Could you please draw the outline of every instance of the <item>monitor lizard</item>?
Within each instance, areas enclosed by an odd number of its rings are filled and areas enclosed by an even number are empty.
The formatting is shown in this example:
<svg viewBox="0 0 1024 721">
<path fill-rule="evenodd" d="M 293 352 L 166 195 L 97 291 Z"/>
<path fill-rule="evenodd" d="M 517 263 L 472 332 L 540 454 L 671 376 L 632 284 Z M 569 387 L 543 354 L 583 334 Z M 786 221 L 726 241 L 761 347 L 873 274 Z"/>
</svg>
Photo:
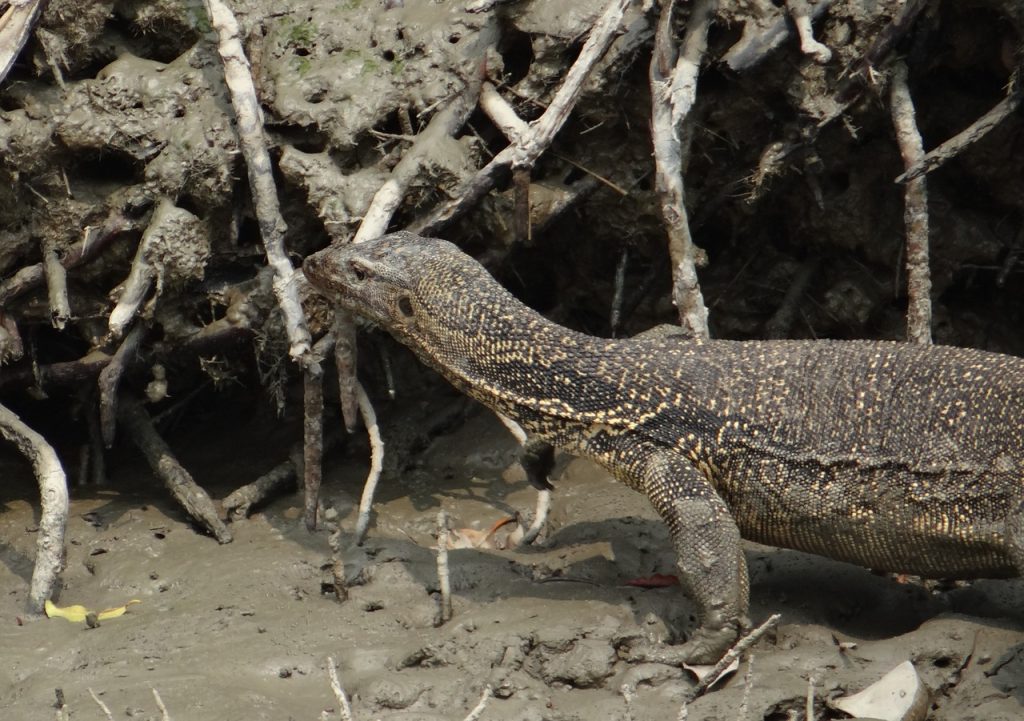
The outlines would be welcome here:
<svg viewBox="0 0 1024 721">
<path fill-rule="evenodd" d="M 1004 577 L 1024 571 L 1024 481 L 1024 359 L 979 350 L 881 341 L 756 341 L 688 340 L 658 336 L 622 340 L 593 337 L 558 326 L 516 299 L 472 258 L 447 241 L 401 232 L 358 244 L 333 246 L 307 257 L 303 269 L 310 283 L 331 301 L 383 327 L 466 394 L 519 422 L 527 432 L 564 450 L 595 460 L 620 480 L 646 495 L 668 527 L 676 553 L 681 586 L 697 605 L 698 628 L 678 650 L 677 658 L 705 664 L 720 658 L 747 624 L 749 580 L 740 538 L 817 554 L 875 569 L 944 578 Z"/>
</svg>

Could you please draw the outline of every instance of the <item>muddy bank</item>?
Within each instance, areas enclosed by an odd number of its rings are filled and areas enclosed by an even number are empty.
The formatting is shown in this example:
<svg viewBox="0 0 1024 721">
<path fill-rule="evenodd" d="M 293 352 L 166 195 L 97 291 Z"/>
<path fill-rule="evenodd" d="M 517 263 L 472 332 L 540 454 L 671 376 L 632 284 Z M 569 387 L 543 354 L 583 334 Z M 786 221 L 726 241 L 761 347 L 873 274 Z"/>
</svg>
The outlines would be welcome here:
<svg viewBox="0 0 1024 721">
<path fill-rule="evenodd" d="M 87 691 L 91 687 L 119 718 L 159 718 L 150 688 L 156 688 L 173 717 L 239 719 L 313 718 L 336 705 L 327 680 L 326 657 L 335 657 L 356 718 L 462 720 L 488 684 L 495 690 L 484 719 L 627 719 L 621 686 L 635 687 L 632 719 L 673 718 L 692 677 L 675 667 L 624 662 L 618 652 L 636 638 L 671 640 L 688 628 L 690 607 L 677 588 L 644 589 L 626 585 L 630 579 L 673 571 L 674 564 L 666 531 L 643 499 L 586 462 L 572 461 L 557 475 L 551 530 L 539 548 L 522 551 L 452 550 L 454 619 L 435 628 L 437 579 L 432 547 L 436 508 L 446 507 L 456 527 L 487 528 L 503 514 L 532 506 L 533 494 L 515 463 L 515 447 L 497 421 L 478 410 L 460 430 L 437 439 L 422 453 L 410 483 L 387 483 L 368 543 L 345 553 L 346 573 L 353 582 L 349 601 L 340 605 L 326 589 L 327 533 L 307 534 L 301 521 L 301 496 L 287 495 L 231 527 L 236 540 L 225 547 L 197 533 L 165 495 L 151 491 L 149 473 L 138 458 L 124 458 L 110 487 L 75 493 L 69 529 L 68 564 L 59 603 L 102 608 L 140 599 L 127 615 L 92 628 L 56 619 L 19 624 L 33 549 L 31 480 L 11 467 L 0 516 L 2 600 L 0 703 L 11 718 L 50 718 L 58 687 L 75 718 L 102 717 Z M 845 717 L 823 707 L 823 699 L 859 689 L 908 658 L 935 693 L 930 719 L 1015 719 L 1024 700 L 1024 630 L 1016 616 L 1024 589 L 1019 581 L 982 582 L 947 592 L 932 592 L 857 568 L 793 552 L 749 546 L 754 622 L 782 611 L 782 624 L 754 647 L 747 718 L 781 719 L 803 710 L 809 678 L 814 679 L 818 719 Z M 225 459 L 200 427 L 174 440 L 192 447 L 186 456 L 214 492 L 262 469 L 250 451 L 274 439 L 240 423 L 239 459 Z M 351 525 L 365 469 L 364 448 L 352 448 L 332 456 L 324 488 L 324 504 Z M 736 718 L 744 697 L 746 662 L 725 684 L 690 705 L 691 719 Z"/>
</svg>

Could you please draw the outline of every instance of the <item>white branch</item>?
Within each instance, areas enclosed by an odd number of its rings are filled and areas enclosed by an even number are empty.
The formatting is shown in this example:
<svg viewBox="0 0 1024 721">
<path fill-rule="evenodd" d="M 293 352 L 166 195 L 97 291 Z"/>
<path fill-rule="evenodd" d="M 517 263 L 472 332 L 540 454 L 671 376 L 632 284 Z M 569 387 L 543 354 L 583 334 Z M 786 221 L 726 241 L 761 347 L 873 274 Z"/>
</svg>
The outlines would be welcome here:
<svg viewBox="0 0 1024 721">
<path fill-rule="evenodd" d="M 365 538 L 369 526 L 370 514 L 376 489 L 381 473 L 384 449 L 384 444 L 381 438 L 375 412 L 362 384 L 356 381 L 355 388 L 356 396 L 361 414 L 369 436 L 371 447 L 371 464 L 361 497 L 355 533 L 355 540 L 357 545 L 361 545 Z"/>
<path fill-rule="evenodd" d="M 45 601 L 51 597 L 63 564 L 68 507 L 68 492 L 66 478 L 58 457 L 52 446 L 39 434 L 24 423 L 19 417 L 4 406 L 0 405 L 0 435 L 17 446 L 19 450 L 31 463 L 40 488 L 41 502 L 41 516 L 39 525 L 36 558 L 30 585 L 28 611 L 34 614 L 42 613 Z"/>
<path fill-rule="evenodd" d="M 218 49 L 224 65 L 224 75 L 236 116 L 240 147 L 246 163 L 254 207 L 269 264 L 273 267 L 275 276 L 273 287 L 283 314 L 290 344 L 289 355 L 303 363 L 311 348 L 311 339 L 294 280 L 296 272 L 287 255 L 284 246 L 285 223 L 281 214 L 262 122 L 261 114 L 249 65 L 240 40 L 240 28 L 232 12 L 222 0 L 205 0 L 212 26 L 217 31 L 219 39 Z"/>
</svg>

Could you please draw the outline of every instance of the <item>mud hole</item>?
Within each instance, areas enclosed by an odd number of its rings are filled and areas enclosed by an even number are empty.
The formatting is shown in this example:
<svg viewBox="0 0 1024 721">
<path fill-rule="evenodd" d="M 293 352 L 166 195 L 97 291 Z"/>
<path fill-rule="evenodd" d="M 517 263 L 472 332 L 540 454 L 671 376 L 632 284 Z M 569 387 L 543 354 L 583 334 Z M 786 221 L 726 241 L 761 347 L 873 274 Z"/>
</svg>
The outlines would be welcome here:
<svg viewBox="0 0 1024 721">
<path fill-rule="evenodd" d="M 0 91 L 0 398 L 55 446 L 74 485 L 60 602 L 104 609 L 137 597 L 143 603 L 97 627 L 23 617 L 39 519 L 38 490 L 21 459 L 0 448 L 0 718 L 52 718 L 58 692 L 76 718 L 103 718 L 90 688 L 121 718 L 160 718 L 150 688 L 157 688 L 174 719 L 311 719 L 334 706 L 324 659 L 336 658 L 357 719 L 463 719 L 490 684 L 489 719 L 674 719 L 692 678 L 678 668 L 624 662 L 621 651 L 633 640 L 677 641 L 688 631 L 690 607 L 677 588 L 639 589 L 626 581 L 674 569 L 666 533 L 645 500 L 583 461 L 560 461 L 551 525 L 537 549 L 451 551 L 456 616 L 438 628 L 433 526 L 439 506 L 460 526 L 481 529 L 534 503 L 511 440 L 493 417 L 452 393 L 378 332 L 362 334 L 359 371 L 381 413 L 389 453 L 373 528 L 365 545 L 346 552 L 351 598 L 340 605 L 326 587 L 327 534 L 303 529 L 301 494 L 280 495 L 231 527 L 235 541 L 223 546 L 197 531 L 122 437 L 97 464 L 97 376 L 128 334 L 135 339 L 120 388 L 143 398 L 174 451 L 210 495 L 220 499 L 282 461 L 301 434 L 301 384 L 274 300 L 214 34 L 200 0 L 51 0 Z M 800 53 L 783 2 L 721 3 L 708 38 L 692 120 L 687 126 L 686 204 L 695 241 L 708 261 L 699 274 L 714 337 L 905 338 L 902 165 L 886 100 L 893 59 L 905 61 L 925 148 L 931 149 L 970 125 L 1019 86 L 1024 10 L 1015 0 L 934 1 L 881 55 L 870 55 L 910 2 L 826 1 L 813 29 L 834 55 L 823 65 Z M 605 2 L 509 1 L 477 14 L 452 1 L 234 1 L 265 124 L 292 262 L 356 232 L 374 194 L 431 119 L 482 73 L 527 122 L 545 110 Z M 909 657 L 934 695 L 929 720 L 1014 719 L 1024 709 L 1024 584 L 1007 580 L 928 588 L 794 552 L 748 546 L 754 623 L 780 610 L 783 623 L 755 647 L 748 702 L 741 671 L 690 706 L 690 719 L 803 719 L 809 678 L 814 680 L 817 719 L 840 718 L 822 700 L 864 687 Z M 530 175 L 532 237 L 516 237 L 509 177 L 442 233 L 476 256 L 523 301 L 567 326 L 597 335 L 627 335 L 675 320 L 665 230 L 654 186 L 647 77 L 656 12 L 635 1 L 564 128 Z M 1023 355 L 1024 123 L 1019 110 L 928 177 L 934 339 Z M 390 225 L 396 230 L 424 220 L 508 142 L 479 109 L 456 135 L 432 144 Z M 327 456 L 323 516 L 351 530 L 369 452 L 358 433 Z M 69 319 L 58 330 L 39 263 L 51 256 L 68 260 Z M 155 269 L 132 311 L 115 316 L 140 258 Z M 330 326 L 329 310 L 305 298 L 314 335 Z M 773 27 L 783 29 L 776 49 L 756 49 Z M 689 3 L 680 4 L 676 30 L 685 28 Z M 627 710 L 623 687 L 637 690 Z"/>
</svg>

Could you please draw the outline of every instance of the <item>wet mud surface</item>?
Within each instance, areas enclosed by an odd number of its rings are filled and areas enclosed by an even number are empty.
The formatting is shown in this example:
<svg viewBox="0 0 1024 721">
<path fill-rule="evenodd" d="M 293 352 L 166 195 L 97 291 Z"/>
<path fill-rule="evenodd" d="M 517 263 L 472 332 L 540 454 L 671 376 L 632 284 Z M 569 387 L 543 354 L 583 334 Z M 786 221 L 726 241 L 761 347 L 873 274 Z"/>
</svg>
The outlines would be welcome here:
<svg viewBox="0 0 1024 721">
<path fill-rule="evenodd" d="M 103 609 L 139 599 L 127 614 L 92 628 L 58 619 L 29 620 L 22 617 L 34 549 L 37 505 L 30 477 L 15 459 L 6 459 L 0 513 L 0 648 L 0 704 L 7 719 L 51 718 L 57 688 L 76 719 L 103 718 L 87 689 L 93 690 L 117 718 L 160 718 L 151 690 L 156 688 L 173 718 L 309 719 L 337 706 L 327 681 L 326 658 L 335 658 L 356 719 L 463 719 L 489 684 L 494 690 L 483 719 L 674 719 L 693 676 L 675 667 L 623 660 L 632 640 L 671 641 L 687 632 L 691 608 L 677 587 L 646 589 L 628 585 L 630 579 L 674 572 L 667 533 L 643 497 L 617 483 L 592 464 L 567 458 L 558 467 L 550 528 L 539 547 L 522 550 L 454 549 L 450 553 L 455 618 L 439 628 L 434 528 L 437 508 L 446 508 L 456 528 L 485 529 L 506 514 L 531 510 L 535 496 L 516 463 L 516 447 L 497 421 L 475 406 L 464 424 L 433 442 L 383 485 L 373 528 L 365 545 L 345 552 L 350 599 L 340 605 L 329 589 L 327 532 L 307 533 L 301 519 L 301 495 L 285 494 L 232 526 L 235 542 L 223 546 L 196 532 L 139 461 L 126 456 L 112 466 L 110 486 L 76 488 L 70 517 L 67 571 L 58 604 Z M 746 719 L 802 718 L 809 679 L 813 677 L 817 719 L 846 718 L 824 706 L 824 699 L 859 690 L 909 658 L 933 694 L 929 719 L 1019 719 L 1024 698 L 1024 631 L 1019 614 L 1024 587 L 1020 581 L 983 581 L 941 592 L 805 554 L 747 545 L 754 624 L 780 611 L 782 622 L 754 647 Z M 201 427 L 171 439 L 217 498 L 260 471 L 281 433 L 241 424 L 229 454 Z M 365 448 L 357 442 L 329 457 L 323 492 L 324 513 L 351 530 L 365 472 Z M 733 675 L 688 706 L 691 719 L 736 719 L 744 702 L 747 662 Z M 634 691 L 628 712 L 621 687 Z"/>
</svg>

